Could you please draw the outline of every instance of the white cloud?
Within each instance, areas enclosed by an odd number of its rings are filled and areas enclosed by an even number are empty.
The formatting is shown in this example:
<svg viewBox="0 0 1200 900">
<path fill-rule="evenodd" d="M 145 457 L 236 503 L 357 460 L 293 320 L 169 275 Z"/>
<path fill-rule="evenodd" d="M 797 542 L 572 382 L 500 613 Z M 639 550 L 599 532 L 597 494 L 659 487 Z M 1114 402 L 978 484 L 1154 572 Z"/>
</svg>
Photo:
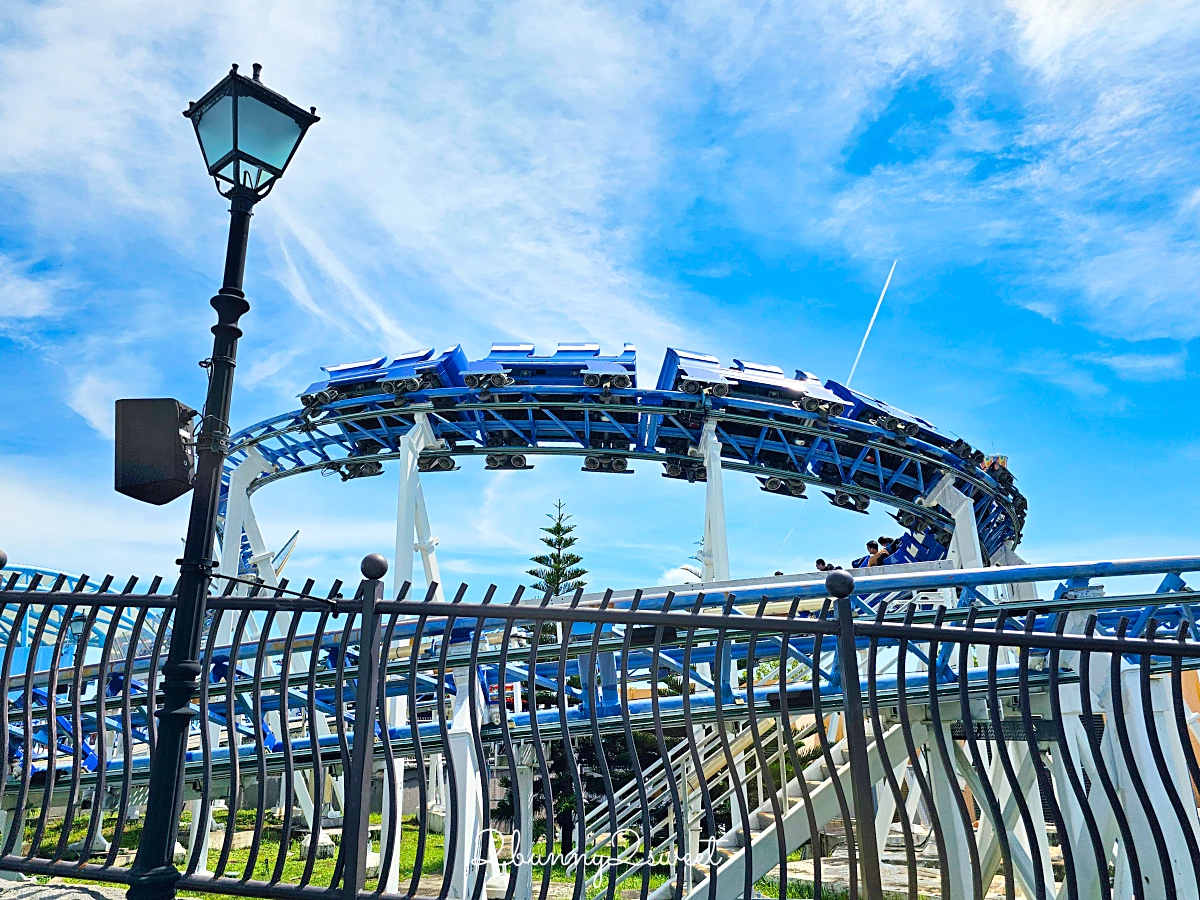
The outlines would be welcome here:
<svg viewBox="0 0 1200 900">
<path fill-rule="evenodd" d="M 27 270 L 0 252 L 0 319 L 23 319 L 46 315 L 52 312 L 56 293 L 62 286 L 61 280 L 31 276 Z"/>
<path fill-rule="evenodd" d="M 1091 400 L 1105 396 L 1108 392 L 1107 387 L 1098 381 L 1093 374 L 1070 359 L 1060 354 L 1045 351 L 1027 355 L 1018 360 L 1013 366 L 1016 371 L 1030 375 L 1063 388 L 1069 391 L 1082 399 Z"/>
<path fill-rule="evenodd" d="M 152 507 L 114 493 L 110 481 L 103 485 L 76 478 L 73 473 L 49 470 L 44 459 L 9 457 L 0 458 L 0 493 L 7 509 L 27 511 L 19 519 L 8 515 L 0 525 L 0 544 L 13 564 L 38 565 L 96 577 L 110 573 L 122 579 L 130 574 L 164 575 L 169 585 L 173 580 L 172 563 L 179 555 L 187 517 L 187 499 L 162 507 Z"/>
<path fill-rule="evenodd" d="M 681 566 L 668 569 L 662 572 L 657 583 L 659 585 L 671 585 L 699 583 L 702 579 L 693 568 Z"/>
<path fill-rule="evenodd" d="M 1154 382 L 1184 378 L 1187 355 L 1185 350 L 1172 354 L 1136 353 L 1094 354 L 1082 357 L 1086 360 L 1100 364 L 1112 370 L 1118 377 L 1129 381 Z"/>
<path fill-rule="evenodd" d="M 87 421 L 89 425 L 103 437 L 111 441 L 114 436 L 114 417 L 115 401 L 126 394 L 118 382 L 93 373 L 88 373 L 78 383 L 71 392 L 68 401 L 70 407 Z"/>
</svg>

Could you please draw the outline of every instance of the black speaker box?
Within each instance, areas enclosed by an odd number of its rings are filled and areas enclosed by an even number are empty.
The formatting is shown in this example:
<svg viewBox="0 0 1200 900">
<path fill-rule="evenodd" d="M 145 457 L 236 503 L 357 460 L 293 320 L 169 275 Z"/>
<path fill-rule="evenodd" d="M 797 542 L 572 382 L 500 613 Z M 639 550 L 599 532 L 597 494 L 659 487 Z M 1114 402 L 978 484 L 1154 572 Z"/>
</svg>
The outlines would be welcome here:
<svg viewBox="0 0 1200 900">
<path fill-rule="evenodd" d="M 170 398 L 116 400 L 115 420 L 115 488 L 117 492 L 141 501 L 162 506 L 193 488 L 195 460 L 191 424 L 196 412 L 178 401 Z"/>
</svg>

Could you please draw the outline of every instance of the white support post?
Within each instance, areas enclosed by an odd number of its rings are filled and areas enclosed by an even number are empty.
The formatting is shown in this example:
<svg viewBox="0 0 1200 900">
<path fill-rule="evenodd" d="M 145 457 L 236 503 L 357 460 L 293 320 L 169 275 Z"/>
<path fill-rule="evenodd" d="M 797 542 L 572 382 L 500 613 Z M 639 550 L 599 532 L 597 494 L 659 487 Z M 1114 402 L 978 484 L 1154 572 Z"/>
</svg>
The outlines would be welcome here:
<svg viewBox="0 0 1200 900">
<path fill-rule="evenodd" d="M 428 583 L 439 582 L 438 599 L 442 599 L 435 552 L 437 540 L 431 536 L 417 464 L 421 452 L 437 442 L 425 413 L 416 413 L 414 426 L 400 439 L 399 462 L 400 466 L 397 511 L 396 550 L 393 580 L 395 592 L 406 582 L 412 583 L 413 571 L 413 552 L 420 551 Z"/>
<path fill-rule="evenodd" d="M 704 424 L 699 450 L 704 461 L 706 476 L 706 493 L 704 535 L 704 545 L 701 552 L 704 568 L 703 582 L 730 581 L 729 557 L 723 495 L 722 472 L 720 460 L 721 446 L 716 436 L 716 421 L 711 419 Z"/>
<path fill-rule="evenodd" d="M 953 486 L 953 478 L 947 475 L 942 477 L 923 499 L 923 506 L 941 506 L 954 518 L 955 528 L 949 551 L 949 558 L 958 563 L 959 568 L 982 568 L 984 564 L 983 555 L 978 536 L 978 528 L 971 499 Z"/>
<path fill-rule="evenodd" d="M 394 802 L 396 806 L 396 825 L 395 848 L 391 858 L 389 869 L 386 873 L 381 872 L 385 893 L 396 893 L 399 889 L 399 868 L 401 852 L 404 776 L 406 760 L 400 757 L 395 757 L 392 764 L 397 790 L 393 798 L 393 792 L 385 771 L 381 823 L 381 851 L 390 839 L 392 813 L 390 808 Z M 388 728 L 402 728 L 408 724 L 407 709 L 407 696 L 387 697 L 388 719 Z"/>
<path fill-rule="evenodd" d="M 1009 584 L 1001 586 L 1003 593 L 1002 599 L 1007 602 L 1033 602 L 1038 599 L 1036 587 L 1034 583 L 1023 582 L 1014 584 Z M 1013 548 L 1012 540 L 1004 541 L 1000 550 L 992 560 L 993 565 L 1006 566 L 1025 565 L 1026 561 L 1019 556 Z"/>
<path fill-rule="evenodd" d="M 221 558 L 219 573 L 231 577 L 237 577 L 240 565 L 241 535 L 244 530 L 251 542 L 252 554 L 257 555 L 267 551 L 250 505 L 249 486 L 259 475 L 274 471 L 274 467 L 263 457 L 255 447 L 251 447 L 246 457 L 231 473 L 228 489 Z M 271 586 L 275 585 L 273 570 L 268 562 L 267 568 L 271 571 Z"/>
<path fill-rule="evenodd" d="M 1107 709 L 1108 721 L 1103 741 L 1110 746 L 1118 792 L 1134 841 L 1134 849 L 1139 856 L 1143 880 L 1142 887 L 1148 900 L 1168 900 L 1165 877 L 1148 814 L 1134 786 L 1133 770 L 1138 773 L 1165 845 L 1175 884 L 1182 887 L 1192 880 L 1192 863 L 1183 830 L 1170 802 L 1166 788 L 1159 774 L 1154 752 L 1146 729 L 1140 666 L 1122 660 L 1119 684 L 1111 687 L 1111 691 L 1120 691 L 1131 754 L 1129 758 L 1122 750 L 1113 723 L 1114 707 L 1111 698 Z M 1177 793 L 1182 793 L 1188 828 L 1199 837 L 1200 830 L 1183 751 L 1175 728 L 1168 680 L 1163 675 L 1150 678 L 1151 717 L 1155 724 L 1162 756 Z"/>
<path fill-rule="evenodd" d="M 447 750 L 456 780 L 456 803 L 453 809 L 447 809 L 447 815 L 455 817 L 456 825 L 453 869 L 447 872 L 449 898 L 453 900 L 467 900 L 473 889 L 477 861 L 491 861 L 480 857 L 483 842 L 491 840 L 491 835 L 482 833 L 482 802 L 487 802 L 487 785 L 483 783 L 480 761 L 476 758 L 471 719 L 470 704 L 475 703 L 480 713 L 485 712 L 485 704 L 473 672 L 466 668 L 455 668 L 452 673 L 458 689 L 454 701 L 453 713 L 448 732 Z M 451 855 L 448 848 L 445 856 L 448 861 Z M 494 855 L 494 842 L 489 856 Z"/>
<path fill-rule="evenodd" d="M 521 801 L 521 827 L 519 832 L 514 835 L 513 858 L 510 868 L 510 877 L 516 877 L 514 900 L 532 900 L 533 892 L 533 827 L 534 805 L 533 799 L 534 771 L 526 757 L 532 757 L 532 745 L 522 745 L 521 750 L 517 755 L 518 762 L 515 768 L 516 785 Z"/>
<path fill-rule="evenodd" d="M 439 540 L 432 535 L 422 487 L 418 479 L 415 495 L 415 519 L 416 541 L 414 547 L 421 555 L 427 585 L 437 584 L 434 598 L 437 602 L 444 601 L 442 582 L 435 549 Z"/>
</svg>

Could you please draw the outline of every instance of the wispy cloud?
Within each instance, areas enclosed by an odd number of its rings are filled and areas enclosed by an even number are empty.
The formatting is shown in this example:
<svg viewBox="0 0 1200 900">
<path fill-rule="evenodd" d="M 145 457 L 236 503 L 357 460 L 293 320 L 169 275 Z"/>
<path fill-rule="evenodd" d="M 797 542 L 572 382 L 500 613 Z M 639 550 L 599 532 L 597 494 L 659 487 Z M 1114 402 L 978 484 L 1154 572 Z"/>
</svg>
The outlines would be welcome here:
<svg viewBox="0 0 1200 900">
<path fill-rule="evenodd" d="M 17 320 L 53 314 L 56 293 L 63 287 L 62 279 L 37 276 L 4 254 L 0 252 L 0 328 L 6 320 Z"/>
<path fill-rule="evenodd" d="M 1103 384 L 1087 369 L 1066 355 L 1052 352 L 1040 352 L 1026 355 L 1015 362 L 1013 368 L 1017 371 L 1063 388 L 1082 399 L 1093 400 L 1108 395 L 1108 388 Z"/>
<path fill-rule="evenodd" d="M 1081 357 L 1085 360 L 1103 365 L 1111 370 L 1120 378 L 1127 381 L 1154 382 L 1179 379 L 1185 376 L 1187 355 L 1185 350 L 1172 354 L 1133 353 L 1093 354 Z"/>
</svg>

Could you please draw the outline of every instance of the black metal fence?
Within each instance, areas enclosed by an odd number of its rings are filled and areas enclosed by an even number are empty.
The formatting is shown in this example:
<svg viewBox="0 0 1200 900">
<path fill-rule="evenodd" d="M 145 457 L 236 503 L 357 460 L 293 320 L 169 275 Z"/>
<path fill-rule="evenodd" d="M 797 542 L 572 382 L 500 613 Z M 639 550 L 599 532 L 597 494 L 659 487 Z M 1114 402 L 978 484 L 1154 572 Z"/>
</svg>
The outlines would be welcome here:
<svg viewBox="0 0 1200 900">
<path fill-rule="evenodd" d="M 1195 673 L 1200 658 L 1190 607 L 1158 600 L 1141 616 L 1052 609 L 899 607 L 852 619 L 848 601 L 756 603 L 730 595 L 622 603 L 493 595 L 384 599 L 382 583 L 366 579 L 352 597 L 259 587 L 210 599 L 176 839 L 181 889 L 257 897 L 365 895 L 454 898 L 617 897 L 885 896 L 1184 897 L 1200 895 Z M 160 682 L 175 601 L 168 595 L 12 588 L 0 593 L 0 624 L 7 636 L 0 662 L 0 746 L 7 769 L 0 785 L 0 870 L 126 883 L 143 815 Z"/>
</svg>

